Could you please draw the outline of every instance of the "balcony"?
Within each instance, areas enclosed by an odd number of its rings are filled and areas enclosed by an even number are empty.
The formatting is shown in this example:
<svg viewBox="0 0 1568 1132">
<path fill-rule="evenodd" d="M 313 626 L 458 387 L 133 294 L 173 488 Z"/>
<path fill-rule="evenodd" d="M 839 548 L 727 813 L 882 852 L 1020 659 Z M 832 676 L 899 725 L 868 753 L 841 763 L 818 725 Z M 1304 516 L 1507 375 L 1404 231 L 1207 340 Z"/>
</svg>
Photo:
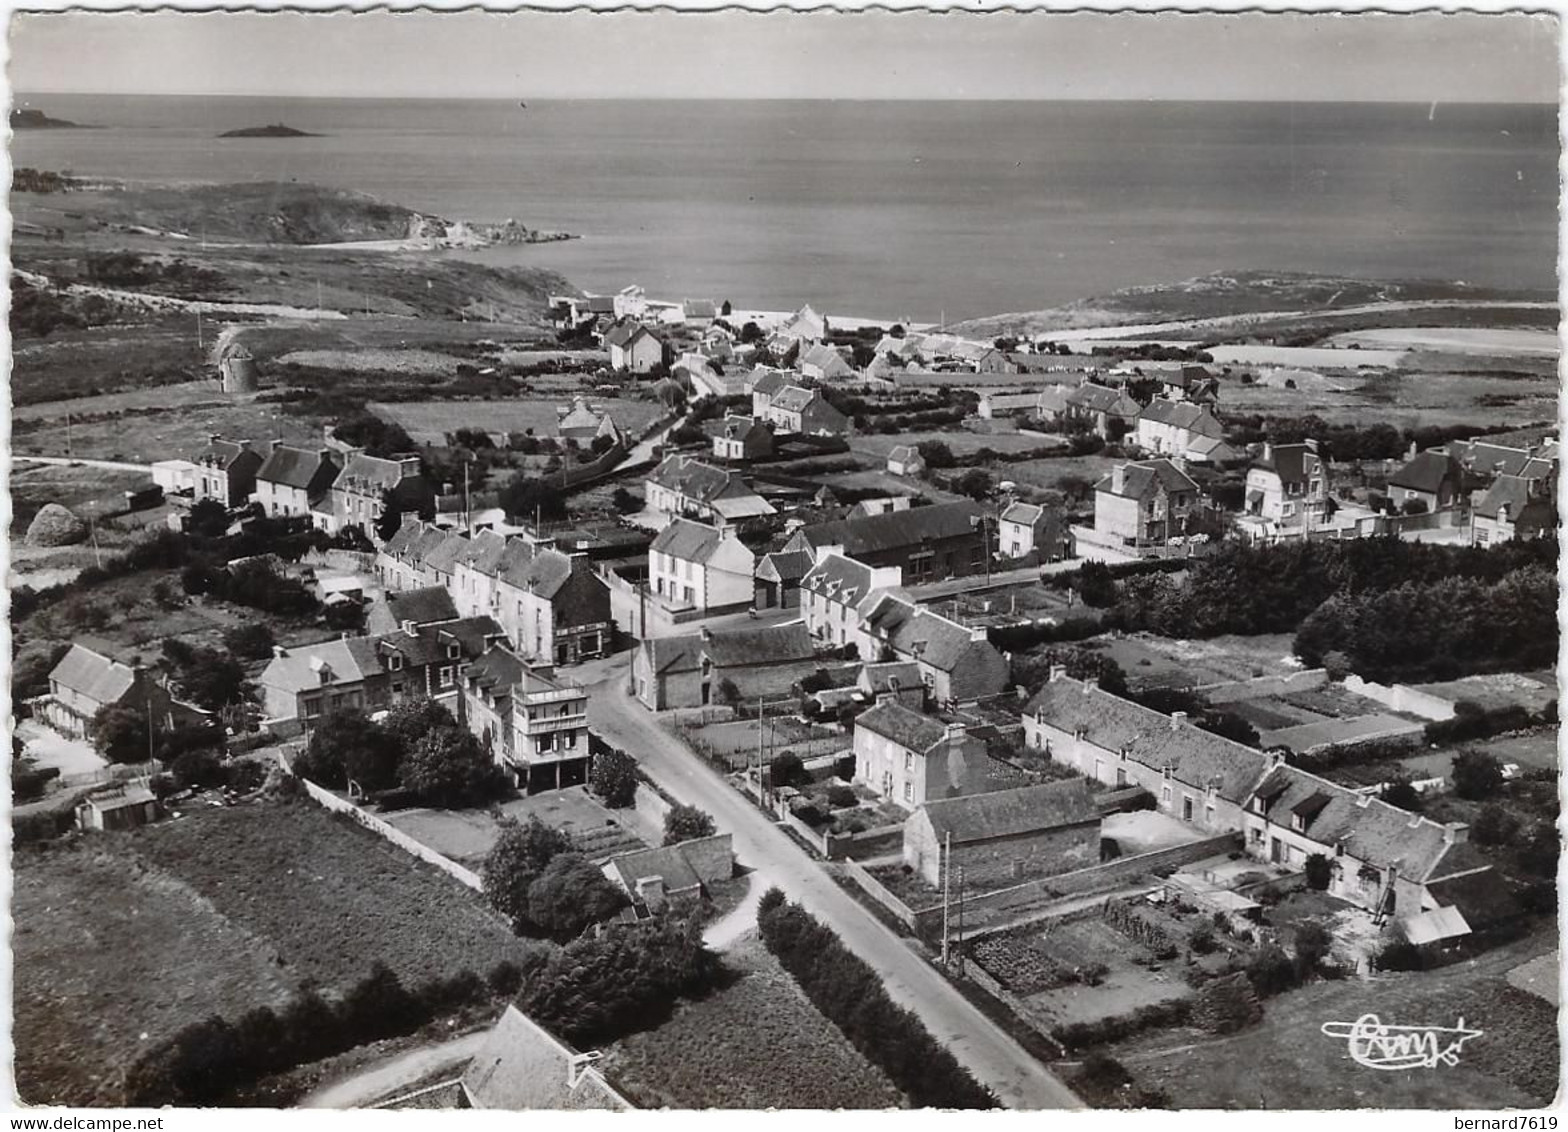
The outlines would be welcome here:
<svg viewBox="0 0 1568 1132">
<path fill-rule="evenodd" d="M 514 727 L 521 736 L 536 736 L 569 729 L 587 728 L 587 715 L 585 710 L 579 713 L 553 716 L 547 718 L 529 719 L 520 714 L 514 720 Z"/>
</svg>

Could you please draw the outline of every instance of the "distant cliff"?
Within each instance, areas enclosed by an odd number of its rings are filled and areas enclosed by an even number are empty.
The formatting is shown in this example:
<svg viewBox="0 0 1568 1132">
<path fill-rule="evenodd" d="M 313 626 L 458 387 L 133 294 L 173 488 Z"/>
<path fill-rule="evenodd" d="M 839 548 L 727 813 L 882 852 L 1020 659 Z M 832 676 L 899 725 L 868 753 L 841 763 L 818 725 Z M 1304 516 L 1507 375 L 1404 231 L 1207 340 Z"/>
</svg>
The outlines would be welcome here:
<svg viewBox="0 0 1568 1132">
<path fill-rule="evenodd" d="M 286 138 L 319 137 L 323 135 L 300 130 L 280 124 L 273 124 L 265 126 L 252 127 L 230 130 L 220 134 L 218 138 Z"/>
<path fill-rule="evenodd" d="M 30 129 L 63 129 L 88 128 L 74 122 L 62 119 L 50 118 L 43 111 L 36 109 L 18 109 L 10 111 L 10 125 L 13 130 Z"/>
</svg>

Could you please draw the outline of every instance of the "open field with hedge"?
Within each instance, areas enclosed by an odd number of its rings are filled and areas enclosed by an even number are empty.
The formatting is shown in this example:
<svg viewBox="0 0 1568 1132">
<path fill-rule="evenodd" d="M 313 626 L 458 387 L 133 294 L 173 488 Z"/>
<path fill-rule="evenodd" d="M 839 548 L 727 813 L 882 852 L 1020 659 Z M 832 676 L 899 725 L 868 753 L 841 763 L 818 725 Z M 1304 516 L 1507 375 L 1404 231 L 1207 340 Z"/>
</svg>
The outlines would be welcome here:
<svg viewBox="0 0 1568 1132">
<path fill-rule="evenodd" d="M 607 1051 L 603 1067 L 611 1079 L 643 1107 L 760 1109 L 831 1108 L 876 1109 L 903 1107 L 906 1102 L 884 1073 L 866 1060 L 833 1024 L 821 1015 L 753 932 L 724 954 L 725 965 L 735 973 L 735 980 L 698 1001 L 683 1004 L 665 1024 L 619 1041 Z"/>
<path fill-rule="evenodd" d="M 482 429 L 491 434 L 532 431 L 539 437 L 557 436 L 558 407 L 570 404 L 570 395 L 563 394 L 560 398 L 498 401 L 438 401 L 382 403 L 372 402 L 366 407 L 383 419 L 401 425 L 417 443 L 441 444 L 448 433 L 467 428 Z M 622 431 L 634 437 L 660 416 L 663 409 L 659 402 L 608 398 L 590 398 L 590 406 L 609 413 Z"/>
<path fill-rule="evenodd" d="M 18 1087 L 26 1101 L 74 1104 L 114 1103 L 121 1073 L 142 1048 L 214 1013 L 233 1019 L 255 1006 L 281 1006 L 302 981 L 312 980 L 329 998 L 352 987 L 380 959 L 408 986 L 470 969 L 483 979 L 501 960 L 518 960 L 524 946 L 483 904 L 479 896 L 357 826 L 306 801 L 265 801 L 229 808 L 196 810 L 181 818 L 130 833 L 91 835 L 16 854 L 15 1029 Z"/>
</svg>

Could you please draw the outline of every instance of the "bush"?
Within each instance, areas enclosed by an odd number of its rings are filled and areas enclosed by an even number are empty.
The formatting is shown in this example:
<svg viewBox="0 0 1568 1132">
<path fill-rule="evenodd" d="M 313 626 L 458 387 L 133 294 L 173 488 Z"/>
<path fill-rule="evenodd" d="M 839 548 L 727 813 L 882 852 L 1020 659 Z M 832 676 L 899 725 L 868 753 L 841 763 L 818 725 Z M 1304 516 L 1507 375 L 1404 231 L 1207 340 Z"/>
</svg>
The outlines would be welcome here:
<svg viewBox="0 0 1568 1132">
<path fill-rule="evenodd" d="M 811 778 L 799 756 L 792 751 L 786 750 L 773 758 L 769 764 L 769 777 L 772 788 L 776 790 L 788 786 L 801 786 L 810 782 Z"/>
<path fill-rule="evenodd" d="M 1332 878 L 1333 868 L 1333 863 L 1325 854 L 1315 853 L 1308 856 L 1305 862 L 1304 870 L 1308 884 L 1314 891 L 1326 891 Z"/>
<path fill-rule="evenodd" d="M 846 808 L 858 805 L 858 799 L 852 787 L 840 784 L 834 784 L 828 787 L 826 794 L 829 805 L 834 808 Z"/>
<path fill-rule="evenodd" d="M 563 852 L 552 858 L 528 888 L 528 917 L 536 925 L 559 938 L 576 936 L 589 926 L 609 919 L 628 903 L 625 893 L 606 877 L 602 871 L 585 857 L 573 852 Z"/>
<path fill-rule="evenodd" d="M 1455 755 L 1450 776 L 1456 795 L 1467 800 L 1481 800 L 1491 796 L 1501 787 L 1503 780 L 1501 766 L 1497 759 L 1473 748 L 1465 748 Z"/>
<path fill-rule="evenodd" d="M 258 621 L 253 621 L 223 632 L 222 640 L 225 648 L 236 655 L 248 659 L 257 660 L 270 658 L 275 642 L 274 636 L 266 623 Z"/>
<path fill-rule="evenodd" d="M 759 905 L 758 924 L 763 941 L 816 1007 L 838 1027 L 861 1054 L 880 1067 L 917 1107 L 980 1109 L 996 1107 L 996 1101 L 945 1048 L 937 1044 L 916 1016 L 893 1002 L 876 972 L 844 945 L 837 935 L 803 910 L 771 890 Z"/>
<path fill-rule="evenodd" d="M 489 903 L 512 923 L 514 931 L 520 931 L 530 924 L 530 899 L 532 883 L 556 857 L 573 851 L 574 845 L 569 835 L 546 825 L 534 814 L 525 824 L 506 817 L 498 823 L 498 835 L 481 868 L 482 892 Z"/>
<path fill-rule="evenodd" d="M 1277 944 L 1268 944 L 1259 950 L 1247 965 L 1246 974 L 1256 994 L 1261 998 L 1271 997 L 1295 987 L 1297 981 L 1294 963 Z"/>
<path fill-rule="evenodd" d="M 1200 923 L 1191 930 L 1188 936 L 1188 945 L 1192 953 L 1199 955 L 1210 954 L 1216 950 L 1217 945 L 1212 925 L 1208 923 Z"/>
<path fill-rule="evenodd" d="M 625 808 L 633 805 L 638 784 L 635 761 L 624 751 L 619 749 L 600 750 L 594 757 L 589 781 L 590 790 L 610 809 Z"/>
<path fill-rule="evenodd" d="M 1484 805 L 1471 825 L 1471 838 L 1478 843 L 1485 845 L 1505 845 L 1511 843 L 1519 833 L 1522 824 L 1519 818 L 1503 806 L 1495 802 Z"/>
<path fill-rule="evenodd" d="M 146 762 L 152 755 L 153 732 L 146 713 L 130 707 L 107 703 L 95 713 L 93 724 L 93 741 L 98 752 L 110 762 L 121 764 Z"/>
<path fill-rule="evenodd" d="M 1420 951 L 1416 946 L 1402 939 L 1396 939 L 1386 942 L 1374 958 L 1374 966 L 1381 971 L 1407 972 L 1421 970 L 1424 965 Z"/>
<path fill-rule="evenodd" d="M 418 741 L 406 754 L 398 770 L 400 785 L 416 793 L 428 804 L 446 808 L 461 808 L 486 801 L 500 794 L 504 788 L 501 773 L 470 731 L 454 727 L 431 731 Z"/>
<path fill-rule="evenodd" d="M 1391 805 L 1411 813 L 1419 813 L 1423 805 L 1421 795 L 1407 778 L 1399 777 L 1388 784 L 1380 793 L 1381 800 Z"/>
<path fill-rule="evenodd" d="M 1104 1052 L 1096 1051 L 1085 1058 L 1079 1073 L 1079 1083 L 1088 1088 L 1092 1092 L 1103 1095 L 1114 1091 L 1122 1086 L 1131 1082 L 1132 1076 L 1122 1063 Z"/>
<path fill-rule="evenodd" d="M 1204 985 L 1193 1002 L 1191 1016 L 1194 1024 L 1211 1033 L 1226 1034 L 1235 1032 L 1257 1023 L 1262 1018 L 1262 1008 L 1246 973 L 1238 973 L 1213 979 Z"/>
<path fill-rule="evenodd" d="M 665 818 L 663 844 L 667 846 L 686 841 L 709 837 L 715 834 L 715 824 L 712 817 L 698 807 L 678 804 L 669 810 Z"/>
<path fill-rule="evenodd" d="M 1332 943 L 1332 936 L 1324 925 L 1316 921 L 1308 920 L 1297 926 L 1293 943 L 1297 978 L 1303 981 L 1315 973 L 1322 961 L 1328 956 Z"/>
</svg>

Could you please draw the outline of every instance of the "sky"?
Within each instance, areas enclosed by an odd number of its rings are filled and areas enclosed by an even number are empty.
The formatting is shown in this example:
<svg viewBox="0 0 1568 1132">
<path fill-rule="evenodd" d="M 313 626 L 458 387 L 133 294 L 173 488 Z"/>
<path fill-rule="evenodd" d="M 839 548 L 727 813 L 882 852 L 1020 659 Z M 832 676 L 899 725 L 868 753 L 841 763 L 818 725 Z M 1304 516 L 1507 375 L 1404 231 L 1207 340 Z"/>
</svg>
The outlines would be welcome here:
<svg viewBox="0 0 1568 1132">
<path fill-rule="evenodd" d="M 475 98 L 809 98 L 1236 99 L 1289 101 L 1556 102 L 1559 88 L 1557 26 L 1552 18 L 1511 15 L 1109 15 L 1045 13 L 539 13 L 190 14 L 167 11 L 135 15 L 78 12 L 16 15 L 11 25 L 9 79 L 24 94 L 64 92 Z"/>
</svg>

